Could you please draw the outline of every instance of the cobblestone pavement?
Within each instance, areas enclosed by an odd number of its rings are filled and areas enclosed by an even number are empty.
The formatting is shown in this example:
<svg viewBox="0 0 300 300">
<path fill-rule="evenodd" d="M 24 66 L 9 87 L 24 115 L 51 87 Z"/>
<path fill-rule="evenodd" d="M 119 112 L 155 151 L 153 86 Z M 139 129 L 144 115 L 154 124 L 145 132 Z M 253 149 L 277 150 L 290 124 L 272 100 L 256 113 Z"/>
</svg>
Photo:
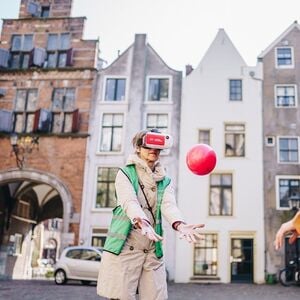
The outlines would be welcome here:
<svg viewBox="0 0 300 300">
<path fill-rule="evenodd" d="M 296 286 L 287 288 L 278 284 L 272 285 L 237 284 L 179 284 L 169 283 L 169 300 L 240 300 L 293 300 L 300 299 L 300 287 Z M 0 281 L 0 300 L 7 300 L 82 300 L 104 300 L 104 298 L 96 296 L 96 285 L 84 286 L 76 282 L 71 282 L 63 286 L 57 286 L 53 281 L 41 280 L 16 280 Z"/>
</svg>

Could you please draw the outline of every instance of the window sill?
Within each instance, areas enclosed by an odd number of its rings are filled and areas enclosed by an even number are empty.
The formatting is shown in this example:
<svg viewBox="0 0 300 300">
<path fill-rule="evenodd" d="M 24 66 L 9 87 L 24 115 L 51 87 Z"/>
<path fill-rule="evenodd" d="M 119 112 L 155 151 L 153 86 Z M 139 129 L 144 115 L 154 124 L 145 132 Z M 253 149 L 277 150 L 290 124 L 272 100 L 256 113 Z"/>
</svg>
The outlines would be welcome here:
<svg viewBox="0 0 300 300">
<path fill-rule="evenodd" d="M 83 138 L 88 137 L 91 135 L 87 133 L 47 133 L 35 132 L 37 133 L 32 132 L 30 133 L 15 133 L 19 136 L 30 136 L 49 137 L 55 137 L 64 138 L 68 137 L 79 138 Z M 8 133 L 0 132 L 0 138 L 5 137 L 10 137 L 15 132 Z"/>
<path fill-rule="evenodd" d="M 206 276 L 202 275 L 204 276 L 197 275 L 199 276 L 194 276 L 190 278 L 190 281 L 193 282 L 211 282 L 211 281 L 213 282 L 220 281 L 221 278 L 217 276 Z"/>
</svg>

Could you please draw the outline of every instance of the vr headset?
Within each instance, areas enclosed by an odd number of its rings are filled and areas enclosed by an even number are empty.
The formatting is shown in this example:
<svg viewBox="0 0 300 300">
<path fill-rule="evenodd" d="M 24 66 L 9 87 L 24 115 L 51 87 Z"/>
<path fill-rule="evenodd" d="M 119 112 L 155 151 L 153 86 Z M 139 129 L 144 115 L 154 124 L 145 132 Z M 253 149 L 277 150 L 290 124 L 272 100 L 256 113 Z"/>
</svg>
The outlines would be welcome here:
<svg viewBox="0 0 300 300">
<path fill-rule="evenodd" d="M 153 149 L 157 149 L 162 150 L 170 148 L 173 144 L 173 140 L 171 136 L 169 134 L 165 134 L 153 131 L 149 131 L 151 132 L 147 132 L 143 138 L 142 142 L 142 146 L 145 147 Z"/>
</svg>

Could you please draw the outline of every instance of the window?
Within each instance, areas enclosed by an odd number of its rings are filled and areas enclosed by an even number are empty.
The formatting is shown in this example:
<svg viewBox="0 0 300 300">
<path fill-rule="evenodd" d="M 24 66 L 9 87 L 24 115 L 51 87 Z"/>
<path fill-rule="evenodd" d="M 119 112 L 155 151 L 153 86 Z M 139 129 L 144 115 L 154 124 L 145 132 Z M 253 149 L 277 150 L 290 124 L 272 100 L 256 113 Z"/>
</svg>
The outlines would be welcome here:
<svg viewBox="0 0 300 300">
<path fill-rule="evenodd" d="M 204 238 L 194 245 L 194 276 L 200 275 L 207 276 L 216 276 L 218 272 L 217 255 L 218 248 L 217 247 L 217 234 L 204 234 Z"/>
<path fill-rule="evenodd" d="M 4 132 L 8 133 L 12 132 L 13 118 L 13 112 L 11 111 L 4 110 L 0 110 L 0 132 Z"/>
<path fill-rule="evenodd" d="M 115 178 L 118 171 L 118 168 L 104 168 L 100 167 L 102 168 L 98 168 L 97 181 L 97 189 L 96 204 L 96 208 L 105 208 L 112 207 L 116 206 L 115 191 Z"/>
<path fill-rule="evenodd" d="M 93 228 L 92 231 L 92 236 L 91 245 L 95 247 L 100 247 L 100 248 L 104 247 L 104 245 L 107 235 L 108 230 L 103 228 Z"/>
<path fill-rule="evenodd" d="M 168 128 L 168 114 L 149 114 L 147 115 L 146 124 L 146 129 L 149 130 L 155 128 L 159 129 L 162 132 L 167 132 Z"/>
<path fill-rule="evenodd" d="M 278 68 L 289 68 L 293 67 L 294 64 L 293 59 L 293 52 L 291 47 L 279 47 L 281 48 L 276 48 L 276 63 Z"/>
<path fill-rule="evenodd" d="M 100 148 L 100 152 L 117 152 L 121 151 L 123 126 L 123 114 L 110 114 L 104 113 L 106 114 L 103 114 L 102 124 L 101 135 Z"/>
<path fill-rule="evenodd" d="M 21 69 L 19 68 L 25 69 L 30 67 L 32 63 L 33 49 L 33 35 L 31 34 L 26 34 L 24 35 L 13 35 L 12 38 L 11 44 L 10 63 L 10 67 L 14 69 Z"/>
<path fill-rule="evenodd" d="M 198 141 L 200 143 L 201 143 L 205 144 L 210 145 L 210 130 L 199 130 Z"/>
<path fill-rule="evenodd" d="M 232 216 L 232 174 L 211 174 L 210 177 L 210 192 L 209 215 L 211 216 Z"/>
<path fill-rule="evenodd" d="M 167 78 L 152 78 L 149 80 L 148 95 L 148 100 L 151 101 L 169 101 L 169 79 Z"/>
<path fill-rule="evenodd" d="M 231 80 L 229 81 L 230 85 L 230 97 L 229 99 L 233 101 L 241 101 L 242 99 L 242 80 Z"/>
<path fill-rule="evenodd" d="M 294 138 L 279 138 L 279 161 L 281 162 L 285 162 L 296 163 L 299 161 L 298 146 L 298 138 L 296 137 Z"/>
<path fill-rule="evenodd" d="M 125 95 L 126 79 L 119 79 L 109 78 L 106 80 L 105 99 L 105 100 L 110 101 L 121 101 L 125 100 Z"/>
<path fill-rule="evenodd" d="M 292 86 L 276 86 L 276 107 L 295 107 L 296 105 L 296 88 L 293 84 Z"/>
<path fill-rule="evenodd" d="M 50 6 L 42 6 L 41 9 L 41 17 L 45 18 L 49 17 L 50 11 Z"/>
<path fill-rule="evenodd" d="M 52 107 L 52 112 L 53 116 L 52 131 L 53 133 L 70 132 L 74 132 L 74 124 L 76 121 L 75 115 L 76 109 L 74 112 L 75 106 L 75 88 L 57 88 L 53 90 Z"/>
<path fill-rule="evenodd" d="M 266 146 L 271 147 L 275 145 L 275 137 L 273 136 L 266 136 L 265 138 L 265 142 Z"/>
<path fill-rule="evenodd" d="M 71 62 L 72 56 L 72 49 L 70 49 L 70 34 L 68 33 L 64 33 L 60 34 L 49 34 L 48 38 L 47 47 L 47 62 L 46 67 L 49 68 L 59 68 L 69 66 L 73 63 Z"/>
<path fill-rule="evenodd" d="M 35 113 L 37 103 L 38 89 L 18 89 L 16 95 L 14 111 L 15 116 L 14 127 L 14 131 L 18 133 L 27 132 L 33 132 Z"/>
<path fill-rule="evenodd" d="M 245 155 L 245 125 L 241 124 L 225 124 L 225 156 L 228 157 L 244 157 Z"/>
<path fill-rule="evenodd" d="M 285 178 L 279 177 L 277 178 L 278 198 L 278 207 L 281 208 L 289 208 L 289 201 L 290 197 L 295 195 L 299 196 L 300 188 L 300 178 Z"/>
</svg>

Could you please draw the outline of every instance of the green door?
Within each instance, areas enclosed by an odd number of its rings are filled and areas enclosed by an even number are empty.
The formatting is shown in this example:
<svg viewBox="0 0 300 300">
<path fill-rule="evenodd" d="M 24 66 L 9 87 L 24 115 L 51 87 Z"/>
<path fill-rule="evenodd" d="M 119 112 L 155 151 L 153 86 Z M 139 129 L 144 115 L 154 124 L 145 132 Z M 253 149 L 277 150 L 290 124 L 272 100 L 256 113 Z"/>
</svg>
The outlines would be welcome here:
<svg viewBox="0 0 300 300">
<path fill-rule="evenodd" d="M 253 281 L 253 239 L 239 238 L 232 238 L 231 241 L 231 282 L 252 283 Z"/>
</svg>

